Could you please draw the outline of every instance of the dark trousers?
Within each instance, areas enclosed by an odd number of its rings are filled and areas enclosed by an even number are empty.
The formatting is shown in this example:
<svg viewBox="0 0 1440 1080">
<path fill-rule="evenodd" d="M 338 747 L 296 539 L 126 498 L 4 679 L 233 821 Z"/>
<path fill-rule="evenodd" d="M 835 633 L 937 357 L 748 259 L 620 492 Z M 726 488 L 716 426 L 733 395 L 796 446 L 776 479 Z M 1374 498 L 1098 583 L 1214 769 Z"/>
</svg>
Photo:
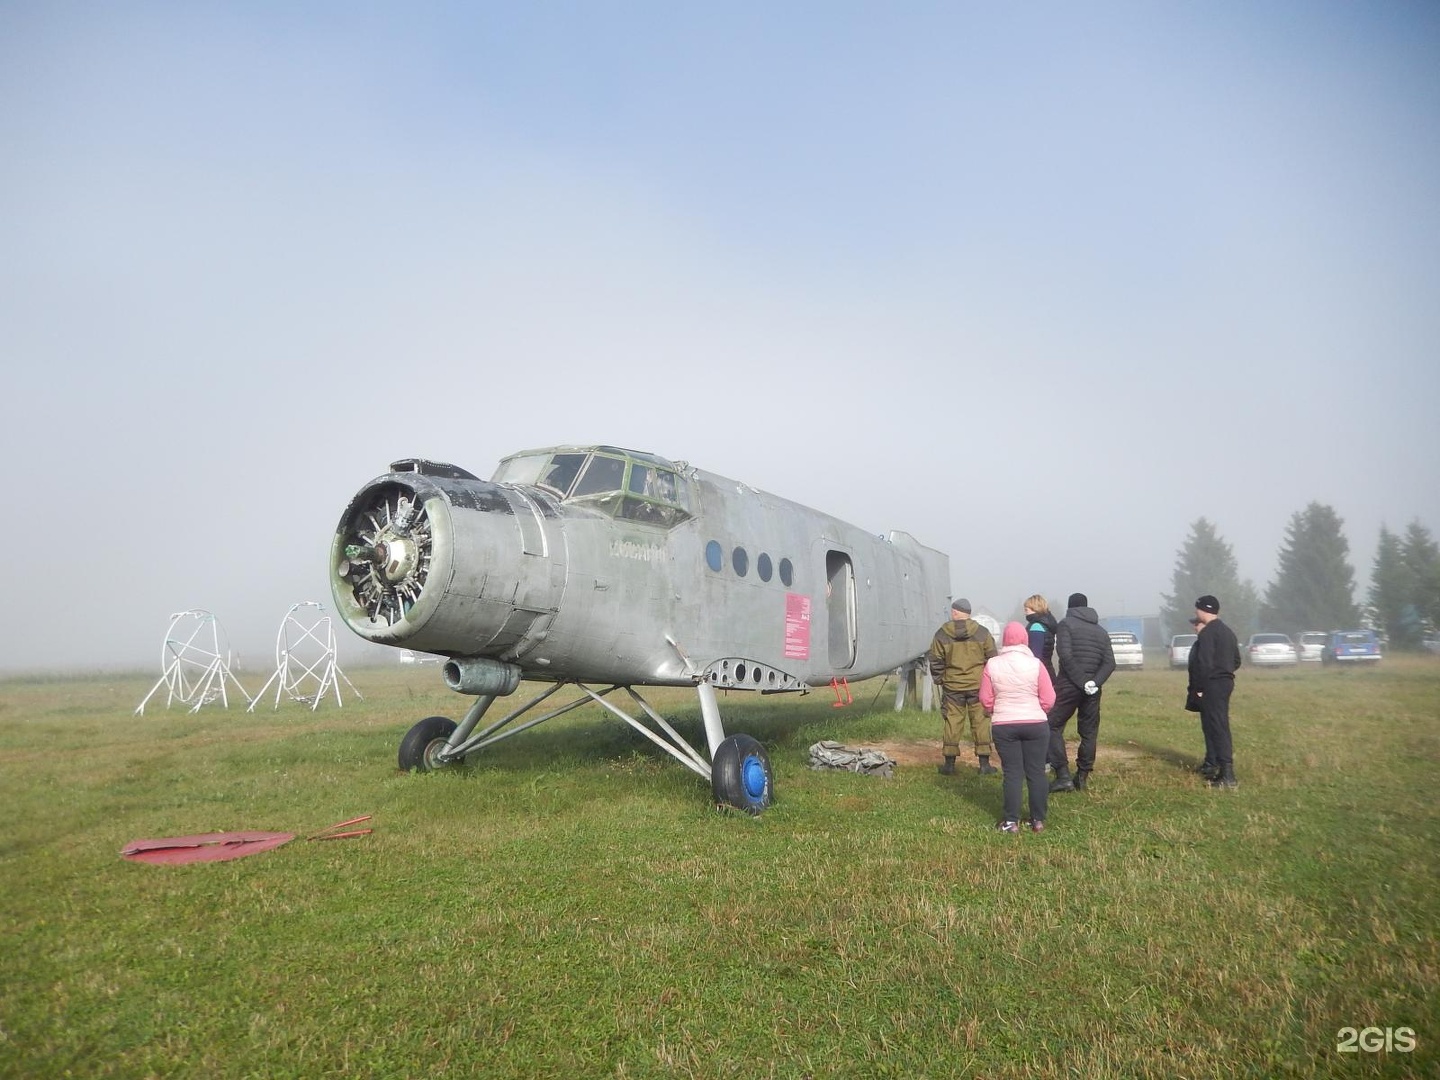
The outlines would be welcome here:
<svg viewBox="0 0 1440 1080">
<path fill-rule="evenodd" d="M 1094 765 L 1103 690 L 1089 696 L 1063 676 L 1057 679 L 1055 704 L 1048 713 L 1049 737 L 1048 764 L 1057 770 L 1068 770 L 1068 761 L 1064 738 L 1065 728 L 1071 716 L 1077 714 L 1077 730 L 1080 736 L 1080 743 L 1077 753 L 1077 770 L 1087 772 L 1091 771 Z"/>
<path fill-rule="evenodd" d="M 1221 767 L 1233 764 L 1233 751 L 1229 715 L 1229 704 L 1234 686 L 1233 678 L 1218 678 L 1206 682 L 1201 700 L 1201 723 L 1206 745 L 1207 757 L 1214 764 Z"/>
<path fill-rule="evenodd" d="M 1030 816 L 1033 821 L 1045 821 L 1048 807 L 1048 784 L 1046 774 L 1046 759 L 1050 738 L 1050 730 L 1046 720 L 1030 723 L 1002 723 L 992 725 L 992 739 L 1001 759 L 1003 771 L 1003 821 L 1019 821 L 1022 778 L 1028 791 Z"/>
</svg>

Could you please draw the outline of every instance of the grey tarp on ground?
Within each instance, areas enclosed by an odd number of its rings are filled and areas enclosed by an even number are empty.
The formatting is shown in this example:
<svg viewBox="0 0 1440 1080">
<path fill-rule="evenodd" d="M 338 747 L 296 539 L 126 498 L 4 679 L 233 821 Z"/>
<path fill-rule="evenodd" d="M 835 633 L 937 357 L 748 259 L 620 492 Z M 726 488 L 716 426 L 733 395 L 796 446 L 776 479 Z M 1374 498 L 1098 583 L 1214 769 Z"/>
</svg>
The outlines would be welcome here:
<svg viewBox="0 0 1440 1080">
<path fill-rule="evenodd" d="M 809 767 L 813 769 L 838 769 L 870 775 L 888 777 L 892 775 L 896 762 L 882 751 L 874 748 L 849 748 L 838 742 L 827 740 L 813 744 L 809 749 L 810 762 Z"/>
</svg>

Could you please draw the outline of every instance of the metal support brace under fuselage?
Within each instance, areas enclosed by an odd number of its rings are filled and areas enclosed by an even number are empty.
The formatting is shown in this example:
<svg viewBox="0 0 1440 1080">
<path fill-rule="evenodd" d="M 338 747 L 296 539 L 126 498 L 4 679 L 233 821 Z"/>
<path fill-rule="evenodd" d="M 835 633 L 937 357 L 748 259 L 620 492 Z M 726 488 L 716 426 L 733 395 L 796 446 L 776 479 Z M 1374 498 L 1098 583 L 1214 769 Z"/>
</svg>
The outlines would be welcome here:
<svg viewBox="0 0 1440 1080">
<path fill-rule="evenodd" d="M 461 761 L 465 756 L 592 702 L 599 704 L 673 757 L 687 768 L 706 779 L 711 779 L 711 767 L 708 761 L 630 686 L 612 685 L 598 692 L 577 681 L 556 683 L 517 709 L 477 732 L 476 728 L 495 699 L 494 695 L 479 695 L 435 759 L 439 765 Z M 702 682 L 697 685 L 708 748 L 712 759 L 725 737 L 714 687 Z M 582 695 L 566 704 L 514 726 L 509 726 L 566 685 L 577 687 Z M 605 698 L 618 689 L 624 689 L 653 724 L 660 729 L 660 733 Z"/>
</svg>

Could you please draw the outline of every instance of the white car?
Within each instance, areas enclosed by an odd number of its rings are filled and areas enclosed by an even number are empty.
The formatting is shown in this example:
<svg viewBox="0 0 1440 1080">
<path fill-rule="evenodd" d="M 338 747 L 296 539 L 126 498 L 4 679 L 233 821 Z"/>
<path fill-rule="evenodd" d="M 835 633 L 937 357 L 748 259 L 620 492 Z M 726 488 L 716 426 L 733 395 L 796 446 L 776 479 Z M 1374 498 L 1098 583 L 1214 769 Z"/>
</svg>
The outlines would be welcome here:
<svg viewBox="0 0 1440 1080">
<path fill-rule="evenodd" d="M 1142 669 L 1144 661 L 1143 648 L 1137 636 L 1133 632 L 1119 631 L 1109 633 L 1117 669 L 1121 668 Z"/>
<path fill-rule="evenodd" d="M 1247 662 L 1253 666 L 1293 666 L 1299 662 L 1299 653 L 1289 636 L 1282 633 L 1257 633 L 1250 636 L 1247 645 Z"/>
<path fill-rule="evenodd" d="M 1197 639 L 1198 635 L 1194 633 L 1174 635 L 1171 639 L 1169 649 L 1169 662 L 1171 669 L 1188 668 L 1188 662 L 1191 649 Z"/>
<path fill-rule="evenodd" d="M 1300 661 L 1318 663 L 1322 661 L 1324 649 L 1330 635 L 1325 632 L 1315 631 L 1307 631 L 1299 634 L 1296 643 Z"/>
</svg>

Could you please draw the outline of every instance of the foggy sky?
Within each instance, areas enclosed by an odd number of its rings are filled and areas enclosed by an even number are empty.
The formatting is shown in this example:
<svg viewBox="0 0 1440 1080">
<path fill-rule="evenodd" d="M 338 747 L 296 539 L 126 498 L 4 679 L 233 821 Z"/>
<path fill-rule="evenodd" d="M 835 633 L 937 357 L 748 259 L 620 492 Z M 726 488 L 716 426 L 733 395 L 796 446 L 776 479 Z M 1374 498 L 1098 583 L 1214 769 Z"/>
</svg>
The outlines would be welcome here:
<svg viewBox="0 0 1440 1080">
<path fill-rule="evenodd" d="M 950 554 L 955 592 L 1006 617 L 1027 594 L 1084 591 L 1102 615 L 1155 613 L 1192 522 L 1205 515 L 1263 591 L 1291 514 L 1318 500 L 1342 516 L 1362 602 L 1380 525 L 1440 527 L 1440 10 L 1430 3 L 900 3 L 56 4 L 21 0 L 0 5 L 0 439 L 7 467 L 7 607 L 0 669 L 154 667 L 171 612 L 210 609 L 247 666 L 270 665 L 279 621 L 296 600 L 330 601 L 327 545 L 350 495 L 400 456 L 449 460 L 486 477 L 508 452 L 561 443 L 604 442 L 660 453 L 811 505 L 878 533 L 899 528 Z M 343 657 L 360 645 L 341 627 Z"/>
</svg>

